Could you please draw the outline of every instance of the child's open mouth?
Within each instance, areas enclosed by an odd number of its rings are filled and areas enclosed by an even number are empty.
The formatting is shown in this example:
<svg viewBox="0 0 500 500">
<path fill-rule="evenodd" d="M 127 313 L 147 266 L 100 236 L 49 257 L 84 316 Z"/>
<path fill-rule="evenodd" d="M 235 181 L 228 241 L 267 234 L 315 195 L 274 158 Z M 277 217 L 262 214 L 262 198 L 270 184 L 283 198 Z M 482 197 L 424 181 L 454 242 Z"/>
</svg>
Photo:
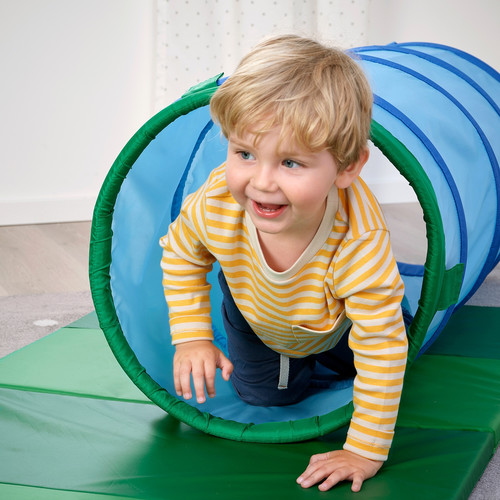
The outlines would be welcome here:
<svg viewBox="0 0 500 500">
<path fill-rule="evenodd" d="M 267 203 L 260 203 L 252 200 L 253 207 L 257 215 L 262 217 L 271 218 L 279 216 L 286 209 L 286 205 L 273 204 Z"/>
</svg>

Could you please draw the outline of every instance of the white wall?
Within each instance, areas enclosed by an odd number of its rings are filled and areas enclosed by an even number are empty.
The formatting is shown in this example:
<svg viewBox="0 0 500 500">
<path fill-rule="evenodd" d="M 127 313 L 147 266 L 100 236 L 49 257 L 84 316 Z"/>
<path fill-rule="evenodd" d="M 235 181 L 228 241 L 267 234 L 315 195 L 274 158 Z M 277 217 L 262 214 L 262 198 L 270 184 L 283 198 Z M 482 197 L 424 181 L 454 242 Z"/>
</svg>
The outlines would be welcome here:
<svg viewBox="0 0 500 500">
<path fill-rule="evenodd" d="M 367 45 L 385 44 L 393 42 L 409 42 L 418 41 L 439 43 L 463 50 L 477 57 L 500 71 L 500 34 L 499 30 L 500 12 L 500 1 L 495 0 L 410 0 L 371 0 L 367 38 Z M 395 203 L 416 201 L 415 195 L 408 183 L 384 157 L 375 149 L 368 164 L 363 171 L 363 176 L 382 203 Z"/>
<path fill-rule="evenodd" d="M 91 219 L 93 206 L 103 180 L 111 164 L 128 139 L 151 115 L 153 100 L 154 0 L 0 0 L 0 138 L 0 225 Z"/>
<path fill-rule="evenodd" d="M 439 43 L 463 50 L 477 57 L 500 71 L 500 53 L 499 49 L 500 39 L 499 25 L 500 21 L 500 1 L 493 0 L 372 0 L 370 5 L 368 37 L 368 44 L 384 44 L 394 42 L 407 42 L 418 41 Z"/>
<path fill-rule="evenodd" d="M 0 138 L 0 225 L 77 220 L 89 220 L 101 184 L 112 162 L 133 133 L 153 114 L 155 59 L 156 0 L 0 0 Z M 396 41 L 429 41 L 451 45 L 471 53 L 500 70 L 498 22 L 500 18 L 500 2 L 495 0 L 371 0 L 367 44 L 380 44 Z M 412 201 L 413 193 L 393 167 L 374 157 L 371 170 L 366 169 L 369 183 L 372 175 L 376 193 L 383 202 Z"/>
</svg>

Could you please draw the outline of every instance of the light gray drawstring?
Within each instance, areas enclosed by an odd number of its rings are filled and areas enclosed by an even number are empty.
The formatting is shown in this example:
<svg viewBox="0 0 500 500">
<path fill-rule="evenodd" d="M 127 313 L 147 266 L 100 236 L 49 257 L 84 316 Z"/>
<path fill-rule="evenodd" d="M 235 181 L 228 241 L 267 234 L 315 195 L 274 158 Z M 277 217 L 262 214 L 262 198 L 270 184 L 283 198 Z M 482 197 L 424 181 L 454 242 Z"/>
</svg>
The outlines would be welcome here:
<svg viewBox="0 0 500 500">
<path fill-rule="evenodd" d="M 288 388 L 289 370 L 289 363 L 290 361 L 288 357 L 280 353 L 280 368 L 278 386 L 278 390 L 283 390 Z"/>
</svg>

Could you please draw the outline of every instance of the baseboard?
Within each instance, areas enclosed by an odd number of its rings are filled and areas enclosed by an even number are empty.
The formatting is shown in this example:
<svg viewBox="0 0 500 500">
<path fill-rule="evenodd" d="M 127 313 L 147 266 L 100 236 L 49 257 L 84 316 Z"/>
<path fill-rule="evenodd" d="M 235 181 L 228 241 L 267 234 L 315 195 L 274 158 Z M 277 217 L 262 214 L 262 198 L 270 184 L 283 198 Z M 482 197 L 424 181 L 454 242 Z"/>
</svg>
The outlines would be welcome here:
<svg viewBox="0 0 500 500">
<path fill-rule="evenodd" d="M 84 221 L 91 220 L 96 197 L 86 196 L 80 197 L 67 197 L 30 199 L 20 200 L 0 200 L 0 225 L 16 225 Z"/>
</svg>

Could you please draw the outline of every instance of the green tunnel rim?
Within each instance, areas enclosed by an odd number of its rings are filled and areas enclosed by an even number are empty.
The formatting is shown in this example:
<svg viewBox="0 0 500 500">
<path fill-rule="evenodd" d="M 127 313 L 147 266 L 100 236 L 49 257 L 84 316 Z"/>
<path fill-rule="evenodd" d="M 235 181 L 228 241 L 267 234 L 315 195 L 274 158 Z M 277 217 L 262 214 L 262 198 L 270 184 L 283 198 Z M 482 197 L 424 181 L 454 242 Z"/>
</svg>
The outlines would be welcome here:
<svg viewBox="0 0 500 500">
<path fill-rule="evenodd" d="M 140 363 L 127 341 L 121 327 L 113 301 L 110 280 L 113 210 L 123 182 L 134 163 L 151 141 L 168 125 L 180 117 L 199 107 L 207 105 L 217 86 L 218 75 L 189 92 L 183 97 L 154 116 L 130 139 L 113 164 L 103 184 L 95 205 L 92 223 L 89 256 L 89 275 L 91 292 L 100 326 L 115 357 L 122 368 L 137 387 L 158 406 L 179 420 L 199 430 L 212 435 L 238 441 L 279 443 L 302 441 L 324 435 L 348 423 L 352 414 L 352 402 L 327 414 L 303 419 L 259 424 L 246 424 L 225 419 L 203 412 L 172 395 L 153 380 Z M 439 292 L 444 274 L 444 236 L 439 209 L 433 187 L 419 163 L 403 144 L 378 123 L 372 121 L 372 139 L 374 143 L 409 182 L 413 188 L 422 207 L 427 231 L 428 249 L 419 307 L 408 332 L 410 365 L 418 353 L 428 328 L 438 307 Z"/>
</svg>

